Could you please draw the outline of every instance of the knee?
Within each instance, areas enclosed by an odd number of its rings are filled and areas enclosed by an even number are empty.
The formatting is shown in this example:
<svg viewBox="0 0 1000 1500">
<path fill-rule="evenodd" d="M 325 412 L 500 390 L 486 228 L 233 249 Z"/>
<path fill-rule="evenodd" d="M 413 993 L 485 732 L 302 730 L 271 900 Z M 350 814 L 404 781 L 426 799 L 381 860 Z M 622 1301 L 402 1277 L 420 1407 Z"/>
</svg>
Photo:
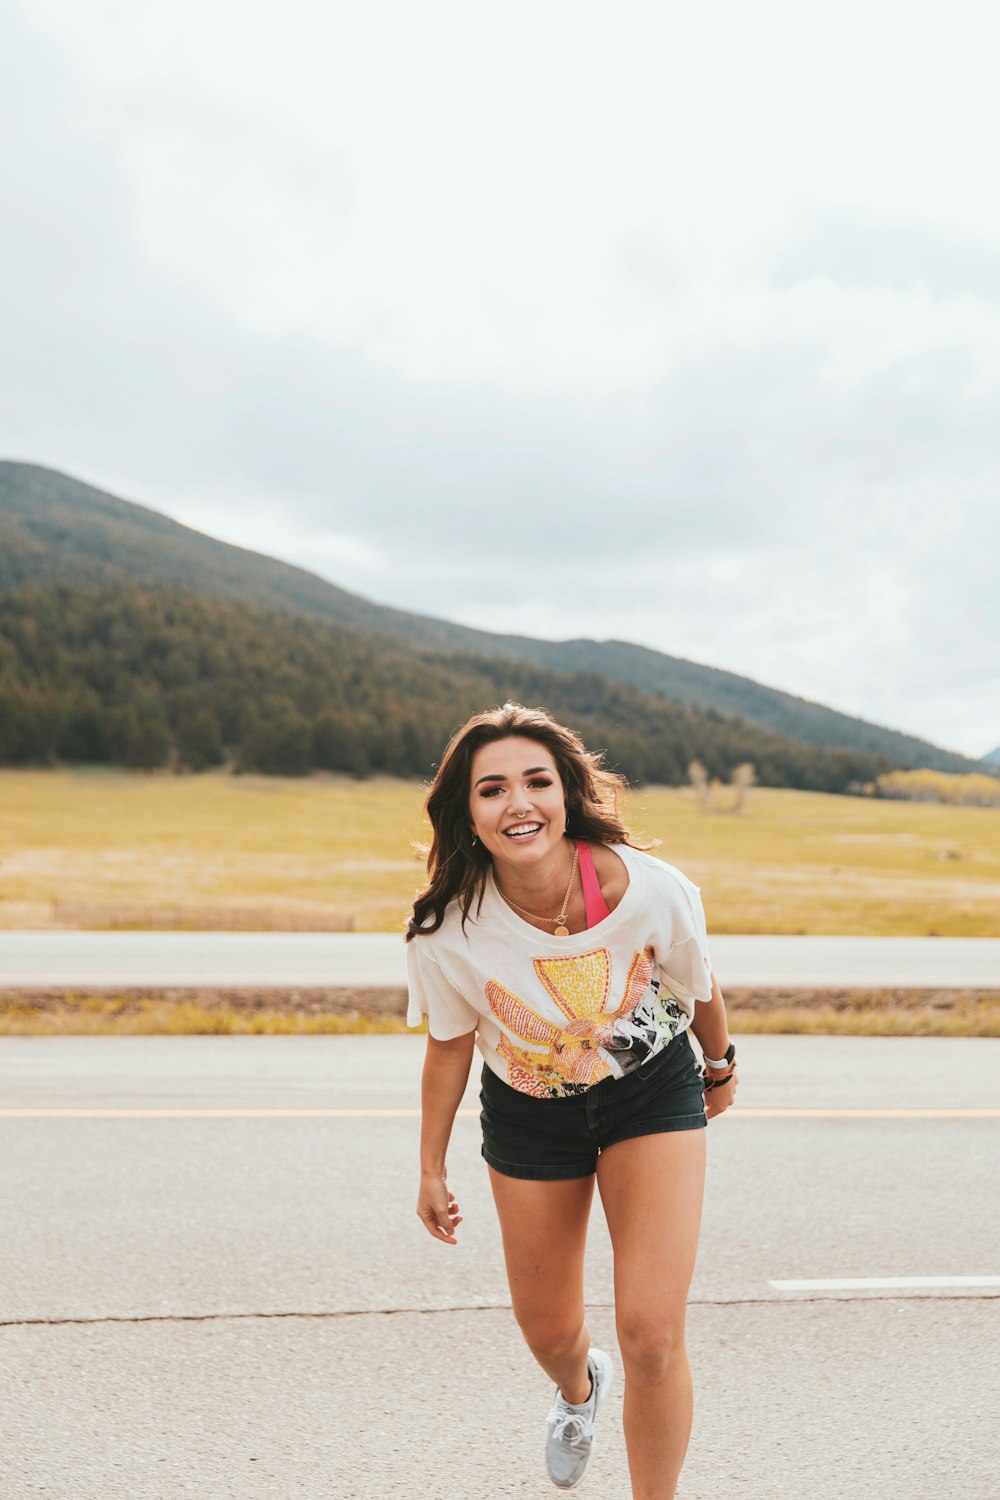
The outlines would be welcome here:
<svg viewBox="0 0 1000 1500">
<path fill-rule="evenodd" d="M 535 1357 L 545 1361 L 556 1361 L 574 1353 L 581 1337 L 583 1326 L 582 1319 L 565 1320 L 554 1318 L 549 1310 L 519 1312 L 517 1320 L 524 1338 Z"/>
<path fill-rule="evenodd" d="M 670 1316 L 654 1309 L 643 1309 L 635 1312 L 619 1313 L 617 1324 L 619 1345 L 626 1374 L 644 1381 L 654 1381 L 663 1378 L 677 1361 L 686 1357 L 684 1319 Z"/>
</svg>

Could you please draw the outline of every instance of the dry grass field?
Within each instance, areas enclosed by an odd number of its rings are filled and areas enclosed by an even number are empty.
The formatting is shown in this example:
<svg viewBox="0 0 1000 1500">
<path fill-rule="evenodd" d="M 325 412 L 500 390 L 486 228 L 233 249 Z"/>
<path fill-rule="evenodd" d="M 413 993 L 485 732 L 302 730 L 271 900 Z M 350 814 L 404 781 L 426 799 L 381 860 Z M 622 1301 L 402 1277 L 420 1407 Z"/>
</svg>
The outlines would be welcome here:
<svg viewBox="0 0 1000 1500">
<path fill-rule="evenodd" d="M 422 873 L 412 844 L 423 835 L 420 786 L 386 779 L 359 782 L 337 776 L 284 779 L 212 773 L 196 776 L 150 775 L 92 768 L 46 772 L 0 771 L 0 928 L 134 927 L 399 930 Z M 704 811 L 686 790 L 650 787 L 633 793 L 626 813 L 634 829 L 661 841 L 656 853 L 685 870 L 702 887 L 711 930 L 721 933 L 1000 936 L 1000 810 L 872 800 L 757 788 L 741 812 Z"/>
</svg>

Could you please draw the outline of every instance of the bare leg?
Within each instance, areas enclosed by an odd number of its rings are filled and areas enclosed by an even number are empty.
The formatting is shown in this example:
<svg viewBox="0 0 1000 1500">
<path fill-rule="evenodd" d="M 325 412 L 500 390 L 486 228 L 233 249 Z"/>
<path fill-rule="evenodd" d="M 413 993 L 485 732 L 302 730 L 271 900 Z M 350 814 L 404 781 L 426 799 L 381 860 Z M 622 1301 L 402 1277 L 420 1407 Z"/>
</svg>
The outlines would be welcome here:
<svg viewBox="0 0 1000 1500">
<path fill-rule="evenodd" d="M 706 1146 L 702 1129 L 649 1135 L 620 1142 L 600 1154 L 597 1177 L 614 1248 L 616 1319 L 625 1377 L 624 1426 L 634 1500 L 673 1500 L 690 1435 L 693 1405 L 691 1378 L 685 1344 L 686 1301 L 696 1255 L 702 1204 Z"/>
<path fill-rule="evenodd" d="M 590 1340 L 585 1318 L 583 1296 L 584 1253 L 594 1185 L 594 1176 L 566 1181 L 523 1180 L 503 1175 L 490 1168 L 490 1175 L 502 1233 L 507 1273 L 515 1316 L 532 1354 L 570 1403 L 587 1401 L 591 1385 L 587 1362 Z"/>
</svg>

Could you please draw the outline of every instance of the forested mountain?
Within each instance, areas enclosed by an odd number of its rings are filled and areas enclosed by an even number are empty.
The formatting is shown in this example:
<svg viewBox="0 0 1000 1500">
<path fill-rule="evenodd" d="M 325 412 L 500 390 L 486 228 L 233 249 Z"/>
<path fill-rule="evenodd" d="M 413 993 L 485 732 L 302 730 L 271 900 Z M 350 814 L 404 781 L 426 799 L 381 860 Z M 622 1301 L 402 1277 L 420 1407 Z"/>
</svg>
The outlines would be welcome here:
<svg viewBox="0 0 1000 1500">
<path fill-rule="evenodd" d="M 638 710 L 702 729 L 693 734 L 698 757 L 711 766 L 718 763 L 711 744 L 747 742 L 752 724 L 772 747 L 771 778 L 781 779 L 778 763 L 790 768 L 802 749 L 777 750 L 786 739 L 852 752 L 842 762 L 874 767 L 919 766 L 962 771 L 979 764 L 906 735 L 872 725 L 737 676 L 623 642 L 550 642 L 495 635 L 370 603 L 303 570 L 208 537 L 155 512 L 36 465 L 0 461 L 0 598 L 48 617 L 55 609 L 94 610 L 143 610 L 137 589 L 168 614 L 180 591 L 201 600 L 208 612 L 195 612 L 208 628 L 225 630 L 250 650 L 251 618 L 267 619 L 272 641 L 292 642 L 295 616 L 303 628 L 325 622 L 351 628 L 335 649 L 365 651 L 370 664 L 418 655 L 422 672 L 437 668 L 442 680 L 462 683 L 458 716 L 508 693 L 568 705 L 567 714 L 588 717 L 597 699 L 609 728 L 614 726 L 612 703 L 623 713 Z M 824 766 L 823 785 L 844 782 L 831 760 L 810 750 L 807 757 Z M 77 659 L 71 651 L 59 667 L 62 694 L 68 690 Z M 644 729 L 632 727 L 617 734 L 636 737 L 632 763 L 638 766 Z M 245 613 L 211 615 L 211 602 L 239 604 Z M 759 774 L 769 780 L 759 752 L 733 750 L 736 759 L 755 759 Z M 0 682 L 12 681 L 9 649 L 6 667 L 0 660 Z M 50 636 L 53 651 L 71 650 L 67 643 Z M 380 751 L 373 745 L 372 766 L 384 763 Z M 75 591 L 89 586 L 91 605 Z M 730 727 L 733 714 L 746 722 Z"/>
<path fill-rule="evenodd" d="M 440 654 L 340 624 L 176 590 L 31 583 L 0 594 L 0 764 L 111 761 L 147 769 L 169 763 L 199 769 L 231 759 L 237 768 L 292 774 L 320 767 L 363 775 L 372 771 L 427 776 L 453 728 L 473 711 L 508 697 L 549 706 L 635 781 L 682 782 L 692 758 L 700 758 L 713 776 L 726 777 L 739 762 L 752 760 L 761 783 L 838 791 L 889 769 L 886 758 L 806 746 L 737 719 L 690 710 L 592 673 L 561 674 L 500 658 Z"/>
</svg>

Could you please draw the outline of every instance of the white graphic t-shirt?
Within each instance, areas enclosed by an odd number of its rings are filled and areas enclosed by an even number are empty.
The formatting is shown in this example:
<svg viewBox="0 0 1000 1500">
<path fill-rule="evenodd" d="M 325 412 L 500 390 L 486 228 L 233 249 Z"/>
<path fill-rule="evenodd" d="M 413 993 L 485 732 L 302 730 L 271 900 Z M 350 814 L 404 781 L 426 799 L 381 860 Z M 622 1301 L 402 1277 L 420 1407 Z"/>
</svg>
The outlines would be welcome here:
<svg viewBox="0 0 1000 1500">
<path fill-rule="evenodd" d="M 630 875 L 628 887 L 614 911 L 586 931 L 564 937 L 551 936 L 521 919 L 503 900 L 490 873 L 479 915 L 474 901 L 463 930 L 458 902 L 452 902 L 438 931 L 407 943 L 409 994 L 408 1025 L 419 1025 L 424 1014 L 432 1036 L 445 1041 L 476 1029 L 478 1045 L 488 1066 L 514 1088 L 543 1099 L 581 1092 L 607 1076 L 623 1077 L 690 1025 L 696 1002 L 710 1000 L 712 982 L 704 913 L 698 888 L 672 865 L 624 845 L 612 846 Z"/>
</svg>

